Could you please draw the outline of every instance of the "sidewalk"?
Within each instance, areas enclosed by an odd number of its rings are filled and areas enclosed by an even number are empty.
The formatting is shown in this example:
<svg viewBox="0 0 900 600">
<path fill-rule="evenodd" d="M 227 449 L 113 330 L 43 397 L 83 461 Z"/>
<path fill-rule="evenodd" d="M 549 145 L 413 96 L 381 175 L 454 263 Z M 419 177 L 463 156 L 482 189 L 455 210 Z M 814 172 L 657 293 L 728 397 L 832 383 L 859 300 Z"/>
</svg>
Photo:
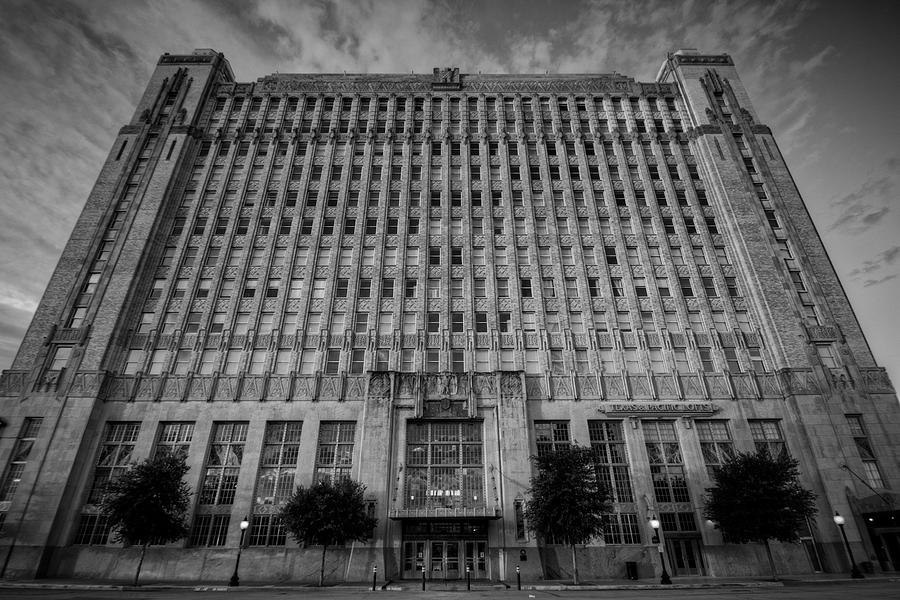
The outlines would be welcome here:
<svg viewBox="0 0 900 600">
<path fill-rule="evenodd" d="M 520 588 L 524 591 L 563 591 L 682 589 L 770 588 L 776 587 L 821 584 L 829 585 L 836 584 L 875 582 L 900 582 L 900 575 L 890 574 L 868 574 L 865 579 L 853 579 L 844 573 L 822 574 L 787 575 L 776 581 L 765 578 L 674 577 L 671 585 L 661 585 L 657 579 L 627 580 L 591 580 L 575 586 L 565 581 L 544 580 L 540 581 L 523 581 Z M 0 589 L 31 589 L 89 591 L 176 590 L 201 592 L 206 591 L 248 590 L 285 591 L 307 589 L 321 592 L 336 591 L 371 591 L 371 582 L 350 582 L 320 587 L 311 584 L 293 583 L 266 584 L 259 582 L 243 582 L 238 589 L 228 587 L 227 582 L 169 582 L 149 581 L 136 588 L 128 582 L 118 582 L 78 579 L 42 579 L 38 580 L 0 580 Z M 388 582 L 378 581 L 377 591 L 388 591 L 421 592 L 421 582 L 416 580 L 402 580 Z M 516 582 L 514 578 L 511 582 L 488 581 L 480 580 L 471 582 L 471 591 L 505 590 L 516 591 Z M 447 581 L 428 580 L 426 584 L 426 591 L 466 591 L 466 580 Z"/>
</svg>

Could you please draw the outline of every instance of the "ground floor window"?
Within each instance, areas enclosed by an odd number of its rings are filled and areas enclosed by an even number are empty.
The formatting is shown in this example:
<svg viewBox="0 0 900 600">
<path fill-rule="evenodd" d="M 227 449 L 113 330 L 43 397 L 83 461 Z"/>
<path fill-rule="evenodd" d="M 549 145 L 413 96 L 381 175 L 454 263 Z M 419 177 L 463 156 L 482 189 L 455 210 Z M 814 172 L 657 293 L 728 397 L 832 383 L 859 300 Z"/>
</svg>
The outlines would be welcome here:
<svg viewBox="0 0 900 600">
<path fill-rule="evenodd" d="M 226 541 L 230 516 L 229 514 L 200 514 L 195 516 L 189 540 L 189 546 L 204 547 L 224 546 Z"/>
</svg>

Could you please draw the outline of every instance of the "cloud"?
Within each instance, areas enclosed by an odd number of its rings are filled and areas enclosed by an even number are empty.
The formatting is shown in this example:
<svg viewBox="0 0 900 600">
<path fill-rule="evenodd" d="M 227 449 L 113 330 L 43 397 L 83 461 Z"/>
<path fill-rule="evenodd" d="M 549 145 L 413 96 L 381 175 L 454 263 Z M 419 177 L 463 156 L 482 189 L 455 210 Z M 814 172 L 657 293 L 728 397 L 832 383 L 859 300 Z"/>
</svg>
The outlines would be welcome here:
<svg viewBox="0 0 900 600">
<path fill-rule="evenodd" d="M 887 275 L 878 279 L 868 279 L 863 282 L 863 287 L 871 287 L 885 282 L 894 279 L 898 277 L 898 274 L 893 274 Z"/>
<path fill-rule="evenodd" d="M 858 234 L 868 230 L 883 221 L 888 214 L 895 210 L 894 206 L 898 193 L 898 169 L 900 162 L 895 156 L 886 160 L 879 169 L 871 173 L 865 181 L 854 191 L 832 202 L 832 206 L 840 212 L 828 230 L 838 230 L 848 233 Z"/>
<path fill-rule="evenodd" d="M 895 245 L 878 253 L 871 259 L 865 260 L 859 267 L 855 268 L 848 274 L 851 279 L 859 280 L 866 276 L 871 276 L 863 279 L 863 287 L 870 287 L 884 282 L 893 279 L 899 275 L 896 272 L 883 274 L 884 270 L 894 265 L 900 258 L 900 245 Z"/>
</svg>

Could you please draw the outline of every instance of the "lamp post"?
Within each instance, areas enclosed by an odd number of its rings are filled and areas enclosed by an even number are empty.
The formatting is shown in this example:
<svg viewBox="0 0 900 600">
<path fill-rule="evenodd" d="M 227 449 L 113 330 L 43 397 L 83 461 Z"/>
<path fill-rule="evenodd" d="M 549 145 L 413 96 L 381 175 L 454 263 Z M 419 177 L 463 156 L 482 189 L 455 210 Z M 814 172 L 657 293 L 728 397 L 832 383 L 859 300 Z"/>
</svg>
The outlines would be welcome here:
<svg viewBox="0 0 900 600">
<path fill-rule="evenodd" d="M 376 591 L 377 577 L 377 565 L 373 565 L 373 578 L 372 591 Z"/>
<path fill-rule="evenodd" d="M 241 532 L 239 546 L 235 564 L 234 571 L 229 582 L 229 586 L 239 586 L 239 580 L 238 571 L 242 548 L 243 546 L 244 536 L 249 524 L 246 515 L 240 523 L 240 528 Z"/>
<path fill-rule="evenodd" d="M 655 518 L 650 518 L 650 525 L 654 532 L 653 540 L 652 541 L 657 544 L 660 558 L 662 572 L 660 582 L 663 585 L 670 585 L 672 582 L 666 568 L 663 550 L 663 546 L 660 529 L 660 521 Z"/>
<path fill-rule="evenodd" d="M 851 577 L 855 579 L 862 579 L 864 576 L 858 567 L 854 559 L 850 545 L 844 529 L 845 519 L 836 511 L 833 518 L 834 522 L 840 529 L 848 557 L 851 564 Z"/>
<path fill-rule="evenodd" d="M 521 577 L 520 566 L 518 565 L 516 566 L 517 586 L 517 590 L 521 591 Z"/>
</svg>

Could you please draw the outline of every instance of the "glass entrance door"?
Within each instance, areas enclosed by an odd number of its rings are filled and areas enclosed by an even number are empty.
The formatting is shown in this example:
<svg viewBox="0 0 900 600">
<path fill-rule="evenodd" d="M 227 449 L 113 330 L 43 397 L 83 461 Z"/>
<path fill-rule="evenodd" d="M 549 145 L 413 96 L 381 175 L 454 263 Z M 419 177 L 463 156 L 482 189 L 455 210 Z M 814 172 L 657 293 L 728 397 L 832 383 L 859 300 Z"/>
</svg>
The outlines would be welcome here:
<svg viewBox="0 0 900 600">
<path fill-rule="evenodd" d="M 460 577 L 459 542 L 455 541 L 430 541 L 430 550 L 429 563 L 430 579 L 457 579 Z"/>
<path fill-rule="evenodd" d="M 403 566 L 402 571 L 404 579 L 420 579 L 424 569 L 428 580 L 451 580 L 465 578 L 465 566 L 469 566 L 472 579 L 487 578 L 487 541 L 437 540 L 412 540 L 403 542 Z"/>
<path fill-rule="evenodd" d="M 482 541 L 467 541 L 465 544 L 465 566 L 469 567 L 472 579 L 485 579 L 488 577 L 486 567 L 486 542 Z"/>
<path fill-rule="evenodd" d="M 421 577 L 421 572 L 425 569 L 426 559 L 425 555 L 426 541 L 408 541 L 403 544 L 404 549 L 403 554 L 403 578 L 408 579 L 417 579 Z"/>
<path fill-rule="evenodd" d="M 703 565 L 699 539 L 695 538 L 674 538 L 670 537 L 665 540 L 668 552 L 668 556 L 672 567 L 673 575 L 703 575 Z"/>
</svg>

